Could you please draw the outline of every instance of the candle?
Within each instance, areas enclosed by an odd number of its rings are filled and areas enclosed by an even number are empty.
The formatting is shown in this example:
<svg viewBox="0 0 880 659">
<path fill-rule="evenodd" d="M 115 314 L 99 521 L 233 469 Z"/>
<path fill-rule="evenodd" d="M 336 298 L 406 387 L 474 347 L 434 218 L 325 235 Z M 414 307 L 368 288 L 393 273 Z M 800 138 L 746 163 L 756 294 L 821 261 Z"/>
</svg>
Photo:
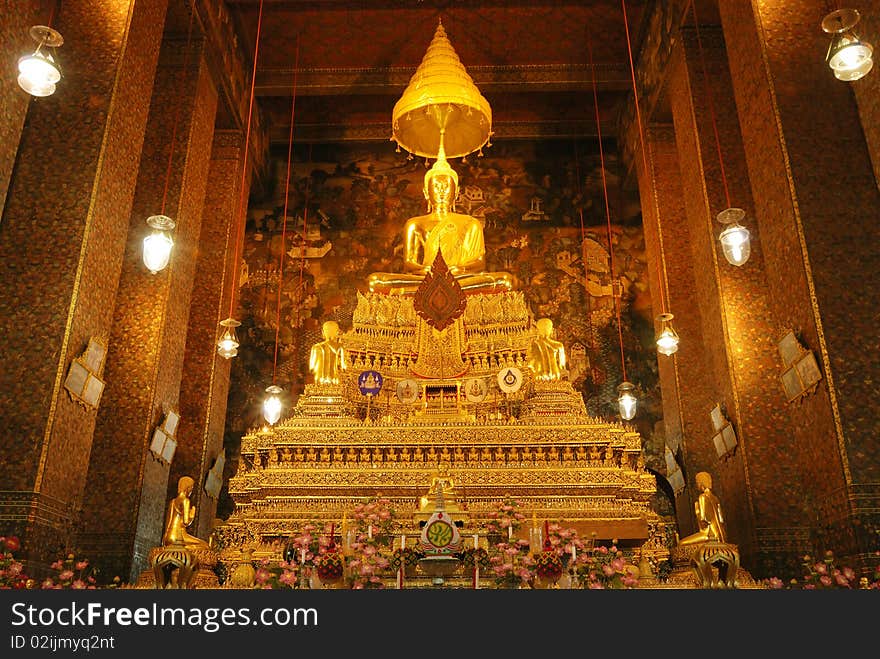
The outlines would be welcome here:
<svg viewBox="0 0 880 659">
<path fill-rule="evenodd" d="M 306 561 L 306 549 L 302 547 L 301 552 L 301 565 L 304 565 Z"/>
<path fill-rule="evenodd" d="M 576 549 L 575 545 L 571 545 L 571 560 L 573 564 L 576 560 Z"/>
<path fill-rule="evenodd" d="M 405 535 L 401 535 L 400 538 L 400 547 L 401 549 L 405 549 L 406 542 Z"/>
<path fill-rule="evenodd" d="M 474 549 L 477 549 L 478 547 L 478 534 L 474 534 L 473 537 L 473 545 Z"/>
<path fill-rule="evenodd" d="M 509 541 L 512 540 L 512 533 L 513 533 L 512 529 L 512 525 L 509 525 L 508 528 L 508 539 Z"/>
<path fill-rule="evenodd" d="M 372 539 L 372 524 L 368 525 L 368 538 L 371 539 Z"/>
</svg>

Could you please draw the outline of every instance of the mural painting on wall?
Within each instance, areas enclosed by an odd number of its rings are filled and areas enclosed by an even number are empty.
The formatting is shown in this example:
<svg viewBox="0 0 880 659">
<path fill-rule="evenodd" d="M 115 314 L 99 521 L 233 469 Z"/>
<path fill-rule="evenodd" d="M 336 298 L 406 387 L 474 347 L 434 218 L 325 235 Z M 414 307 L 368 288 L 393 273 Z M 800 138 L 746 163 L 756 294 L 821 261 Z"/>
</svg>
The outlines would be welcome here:
<svg viewBox="0 0 880 659">
<path fill-rule="evenodd" d="M 612 161 L 606 169 L 612 206 L 612 240 L 615 278 L 612 282 L 601 173 L 595 148 L 581 142 L 496 142 L 484 155 L 451 162 L 461 178 L 456 210 L 476 217 L 484 224 L 487 270 L 514 273 L 535 318 L 550 317 L 570 356 L 571 377 L 595 417 L 616 417 L 616 388 L 622 378 L 614 295 L 620 296 L 622 328 L 628 378 L 642 388 L 646 436 L 659 412 L 656 366 L 643 237 L 638 203 L 621 194 Z M 281 259 L 286 160 L 275 162 L 275 185 L 270 199 L 250 202 L 240 279 L 243 322 L 240 357 L 234 362 L 227 428 L 240 432 L 260 424 L 260 404 L 275 370 L 277 383 L 295 395 L 310 378 L 306 360 L 310 346 L 321 340 L 320 327 L 325 320 L 336 320 L 344 331 L 350 328 L 358 291 L 366 292 L 370 272 L 403 272 L 403 226 L 408 218 L 425 213 L 426 202 L 422 192 L 425 160 L 408 159 L 385 144 L 311 146 L 297 150 L 290 184 L 283 265 Z M 276 331 L 279 351 L 275 359 Z"/>
</svg>

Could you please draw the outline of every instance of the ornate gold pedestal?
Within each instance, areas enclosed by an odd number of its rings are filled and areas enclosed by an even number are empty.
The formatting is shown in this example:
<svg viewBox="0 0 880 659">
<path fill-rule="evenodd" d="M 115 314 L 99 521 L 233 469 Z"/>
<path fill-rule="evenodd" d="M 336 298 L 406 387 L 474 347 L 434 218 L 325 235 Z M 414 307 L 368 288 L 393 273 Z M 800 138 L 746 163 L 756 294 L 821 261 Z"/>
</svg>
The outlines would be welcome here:
<svg viewBox="0 0 880 659">
<path fill-rule="evenodd" d="M 149 555 L 150 569 L 141 573 L 136 584 L 136 588 L 177 589 L 211 589 L 219 587 L 219 581 L 214 571 L 220 555 L 210 549 L 193 549 L 182 546 L 153 547 Z"/>
</svg>

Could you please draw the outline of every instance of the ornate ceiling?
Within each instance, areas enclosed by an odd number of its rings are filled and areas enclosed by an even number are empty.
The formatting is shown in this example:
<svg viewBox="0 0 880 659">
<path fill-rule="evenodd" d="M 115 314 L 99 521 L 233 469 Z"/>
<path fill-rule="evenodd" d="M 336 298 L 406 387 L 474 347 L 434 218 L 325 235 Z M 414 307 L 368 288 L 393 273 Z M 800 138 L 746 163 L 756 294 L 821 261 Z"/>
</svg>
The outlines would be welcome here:
<svg viewBox="0 0 880 659">
<path fill-rule="evenodd" d="M 525 138 L 588 137 L 597 135 L 592 88 L 595 74 L 603 135 L 615 136 L 619 106 L 632 90 L 622 3 L 618 0 L 588 0 L 583 2 L 435 0 L 264 0 L 255 90 L 263 124 L 272 143 L 287 143 L 290 124 L 291 97 L 296 73 L 295 142 L 389 139 L 391 110 L 420 62 L 441 19 L 458 56 L 492 106 L 495 139 Z M 253 59 L 260 0 L 224 0 L 236 38 L 249 67 Z M 625 0 L 634 53 L 641 43 L 645 10 L 653 0 Z M 592 45 L 592 67 L 588 45 Z"/>
</svg>

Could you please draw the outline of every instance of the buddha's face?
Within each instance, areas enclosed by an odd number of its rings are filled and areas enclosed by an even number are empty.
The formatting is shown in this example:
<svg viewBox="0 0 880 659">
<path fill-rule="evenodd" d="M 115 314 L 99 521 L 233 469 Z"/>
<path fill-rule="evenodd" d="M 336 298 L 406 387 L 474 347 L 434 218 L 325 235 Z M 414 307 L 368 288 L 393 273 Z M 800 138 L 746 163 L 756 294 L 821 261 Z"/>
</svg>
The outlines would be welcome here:
<svg viewBox="0 0 880 659">
<path fill-rule="evenodd" d="M 333 321 L 328 321 L 323 324 L 322 329 L 322 333 L 325 340 L 332 340 L 338 337 L 339 332 L 339 328 L 337 323 Z"/>
<path fill-rule="evenodd" d="M 451 176 L 444 174 L 437 174 L 430 179 L 428 183 L 426 192 L 433 205 L 444 204 L 450 204 L 454 198 L 456 189 L 455 183 Z"/>
</svg>

